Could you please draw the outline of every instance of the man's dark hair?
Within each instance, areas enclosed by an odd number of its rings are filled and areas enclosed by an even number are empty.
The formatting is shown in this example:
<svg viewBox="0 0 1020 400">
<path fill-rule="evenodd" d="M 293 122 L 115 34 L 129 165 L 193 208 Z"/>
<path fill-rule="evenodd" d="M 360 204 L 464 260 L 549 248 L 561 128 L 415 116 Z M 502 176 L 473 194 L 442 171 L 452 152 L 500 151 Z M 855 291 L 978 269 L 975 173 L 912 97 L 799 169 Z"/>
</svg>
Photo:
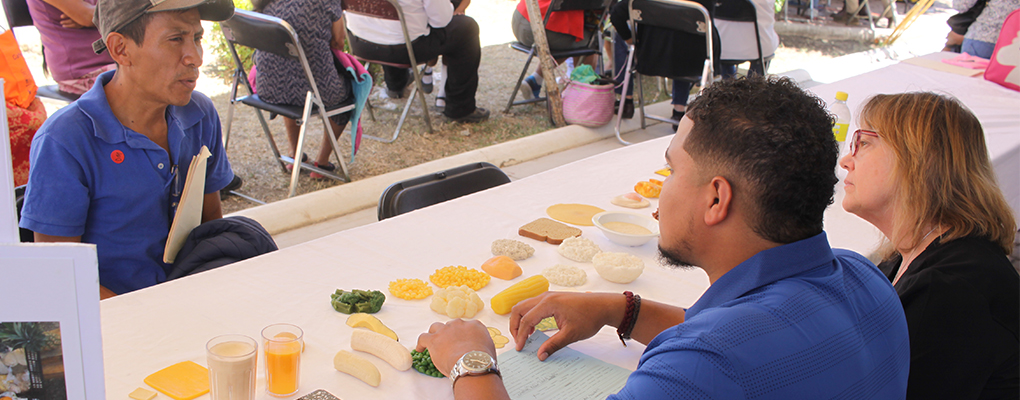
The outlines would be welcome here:
<svg viewBox="0 0 1020 400">
<path fill-rule="evenodd" d="M 126 25 L 117 32 L 134 42 L 135 44 L 140 45 L 144 42 L 145 32 L 153 17 L 153 13 L 144 13 L 138 18 Z"/>
<path fill-rule="evenodd" d="M 117 32 L 133 41 L 136 45 L 140 45 L 144 42 L 145 32 L 155 13 L 147 12 L 142 15 L 119 30 Z M 158 11 L 161 12 L 166 12 L 183 13 L 191 9 L 180 9 L 181 10 Z"/>
<path fill-rule="evenodd" d="M 833 120 L 826 110 L 823 101 L 799 88 L 787 78 L 765 78 L 758 76 L 719 82 L 709 87 L 690 104 L 686 115 L 695 123 L 683 146 L 704 173 L 712 176 L 721 175 L 729 179 L 736 192 L 744 192 L 748 196 L 745 202 L 752 230 L 765 239 L 784 244 L 805 239 L 822 232 L 824 209 L 833 202 L 838 145 L 831 131 Z"/>
</svg>

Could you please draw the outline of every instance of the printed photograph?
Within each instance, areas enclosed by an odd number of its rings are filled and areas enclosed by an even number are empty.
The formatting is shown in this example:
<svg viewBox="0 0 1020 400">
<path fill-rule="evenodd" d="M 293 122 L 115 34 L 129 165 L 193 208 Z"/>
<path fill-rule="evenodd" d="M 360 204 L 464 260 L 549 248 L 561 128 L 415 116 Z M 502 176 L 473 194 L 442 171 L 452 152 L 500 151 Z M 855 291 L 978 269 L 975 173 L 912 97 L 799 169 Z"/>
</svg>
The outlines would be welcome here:
<svg viewBox="0 0 1020 400">
<path fill-rule="evenodd" d="M 0 400 L 63 400 L 67 399 L 59 322 L 0 322 Z"/>
</svg>

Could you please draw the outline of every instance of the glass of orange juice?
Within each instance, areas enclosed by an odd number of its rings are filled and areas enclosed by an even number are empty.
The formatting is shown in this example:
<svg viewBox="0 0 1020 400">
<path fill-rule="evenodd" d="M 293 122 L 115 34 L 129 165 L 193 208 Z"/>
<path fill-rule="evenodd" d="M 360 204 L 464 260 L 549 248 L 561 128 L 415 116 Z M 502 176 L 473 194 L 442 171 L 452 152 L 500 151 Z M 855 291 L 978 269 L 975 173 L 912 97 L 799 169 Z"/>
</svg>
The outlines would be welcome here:
<svg viewBox="0 0 1020 400">
<path fill-rule="evenodd" d="M 268 326 L 262 330 L 263 346 L 265 357 L 267 391 L 271 396 L 284 397 L 292 395 L 298 391 L 300 370 L 300 356 L 303 349 L 303 331 L 296 325 L 281 323 Z"/>
</svg>

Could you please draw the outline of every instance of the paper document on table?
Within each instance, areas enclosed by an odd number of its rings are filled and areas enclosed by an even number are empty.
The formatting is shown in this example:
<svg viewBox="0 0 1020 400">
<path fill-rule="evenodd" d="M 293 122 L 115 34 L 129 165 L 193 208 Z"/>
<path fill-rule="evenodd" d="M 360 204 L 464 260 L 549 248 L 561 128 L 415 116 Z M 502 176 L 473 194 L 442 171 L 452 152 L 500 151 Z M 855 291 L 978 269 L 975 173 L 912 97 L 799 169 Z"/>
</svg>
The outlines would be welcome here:
<svg viewBox="0 0 1020 400">
<path fill-rule="evenodd" d="M 189 167 L 187 175 L 164 251 L 163 261 L 167 263 L 173 263 L 178 253 L 192 230 L 201 224 L 203 207 L 207 161 L 211 154 L 207 147 L 203 146 L 198 154 L 194 156 Z"/>
<path fill-rule="evenodd" d="M 549 337 L 541 331 L 536 331 L 529 339 L 524 348 L 519 352 L 512 350 L 502 353 L 498 360 L 504 384 L 511 398 L 515 400 L 540 399 L 603 399 L 623 388 L 631 371 L 595 358 L 570 348 L 564 348 L 554 353 L 545 361 L 539 361 L 536 354 L 538 349 Z"/>
<path fill-rule="evenodd" d="M 970 69 L 948 64 L 941 62 L 920 57 L 915 57 L 901 61 L 901 63 L 905 63 L 940 71 L 971 77 L 975 77 L 984 73 L 984 69 Z"/>
</svg>

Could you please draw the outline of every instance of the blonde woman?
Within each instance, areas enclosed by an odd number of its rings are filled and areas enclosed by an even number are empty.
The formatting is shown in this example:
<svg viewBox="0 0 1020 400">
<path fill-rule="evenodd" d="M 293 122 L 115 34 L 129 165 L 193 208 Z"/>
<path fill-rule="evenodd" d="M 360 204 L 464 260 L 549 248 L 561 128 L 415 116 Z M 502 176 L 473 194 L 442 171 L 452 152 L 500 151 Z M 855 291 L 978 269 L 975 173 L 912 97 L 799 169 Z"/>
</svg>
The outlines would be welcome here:
<svg viewBox="0 0 1020 400">
<path fill-rule="evenodd" d="M 893 283 L 904 308 L 909 330 L 911 359 L 907 399 L 1016 399 L 1020 394 L 1020 341 L 1020 278 L 1008 260 L 1017 228 L 1013 214 L 995 182 L 981 126 L 976 117 L 955 99 L 932 93 L 907 93 L 892 95 L 878 95 L 870 99 L 861 113 L 861 128 L 852 137 L 850 154 L 840 160 L 841 167 L 847 170 L 843 207 L 873 224 L 886 235 L 892 247 L 879 267 Z"/>
</svg>

